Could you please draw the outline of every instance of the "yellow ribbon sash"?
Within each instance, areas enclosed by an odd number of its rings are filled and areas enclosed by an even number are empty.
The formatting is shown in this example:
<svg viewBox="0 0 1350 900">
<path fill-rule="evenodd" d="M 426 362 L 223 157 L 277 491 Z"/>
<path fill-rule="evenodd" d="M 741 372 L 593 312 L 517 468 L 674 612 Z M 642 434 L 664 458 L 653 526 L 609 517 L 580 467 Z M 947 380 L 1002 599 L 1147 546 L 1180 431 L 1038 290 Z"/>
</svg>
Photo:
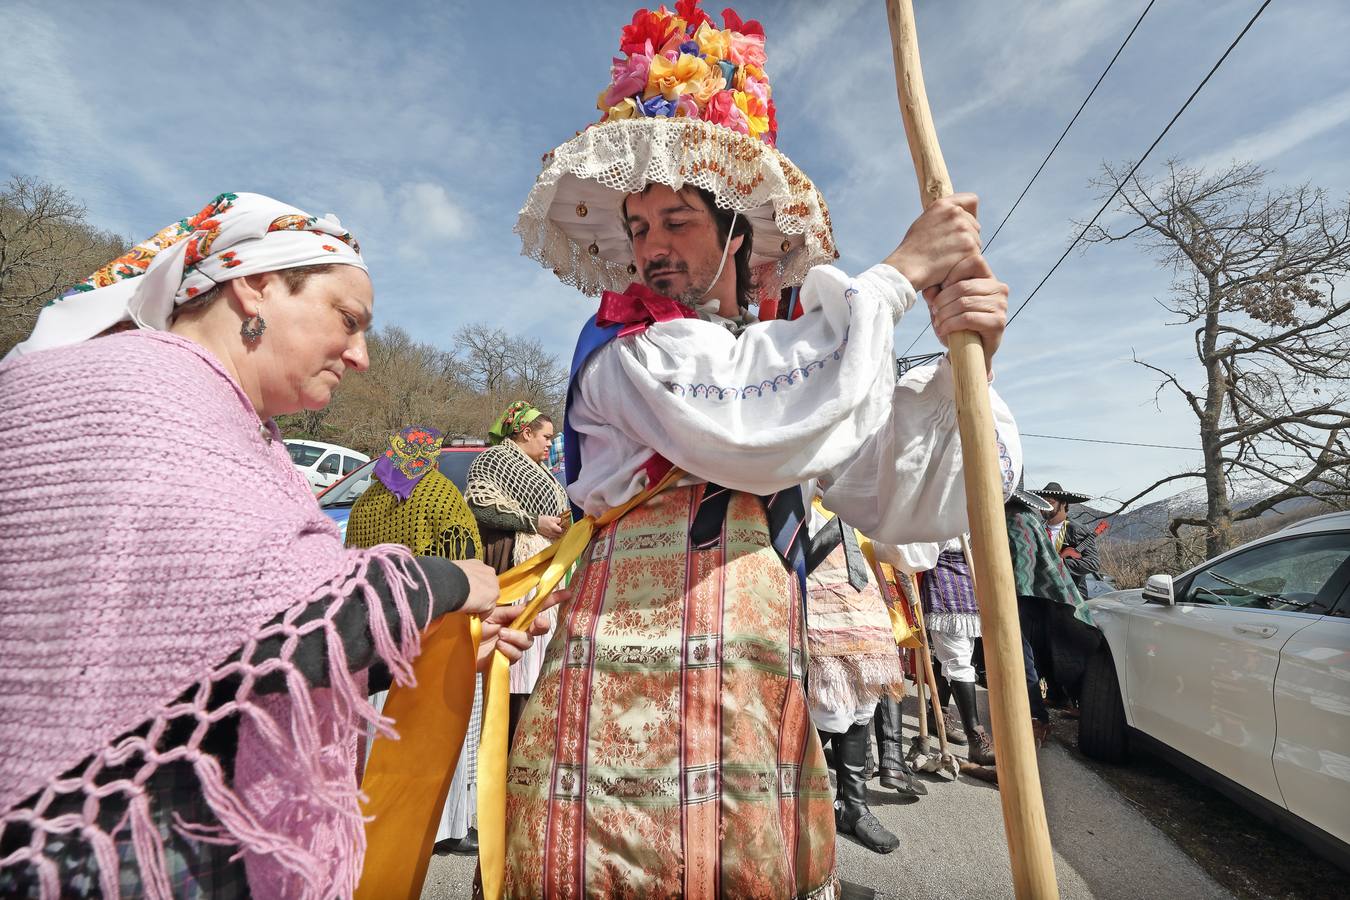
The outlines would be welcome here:
<svg viewBox="0 0 1350 900">
<path fill-rule="evenodd" d="M 422 650 L 413 665 L 415 681 L 412 686 L 395 685 L 390 691 L 382 713 L 394 720 L 400 736 L 396 741 L 380 736 L 373 743 L 362 784 L 367 845 L 362 878 L 354 896 L 362 900 L 420 896 L 441 813 L 470 721 L 480 629 L 478 619 L 454 612 L 442 617 L 423 635 Z"/>
</svg>

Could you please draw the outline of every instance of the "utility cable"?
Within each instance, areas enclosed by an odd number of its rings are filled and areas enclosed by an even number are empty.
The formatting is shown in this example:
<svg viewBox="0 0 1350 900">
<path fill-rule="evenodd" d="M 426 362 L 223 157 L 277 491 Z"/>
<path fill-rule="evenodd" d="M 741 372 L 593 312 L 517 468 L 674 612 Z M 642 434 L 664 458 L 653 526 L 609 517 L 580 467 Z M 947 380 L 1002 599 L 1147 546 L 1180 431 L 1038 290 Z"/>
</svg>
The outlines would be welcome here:
<svg viewBox="0 0 1350 900">
<path fill-rule="evenodd" d="M 1129 182 L 1138 170 L 1205 86 L 1273 0 L 1265 0 L 1248 22 L 1180 108 L 1124 178 L 1119 179 L 1116 187 L 1097 212 L 1032 291 L 1008 319 L 1009 326 L 1020 313 L 1031 301 L 1105 211 L 1109 208 L 1125 184 Z"/>
</svg>

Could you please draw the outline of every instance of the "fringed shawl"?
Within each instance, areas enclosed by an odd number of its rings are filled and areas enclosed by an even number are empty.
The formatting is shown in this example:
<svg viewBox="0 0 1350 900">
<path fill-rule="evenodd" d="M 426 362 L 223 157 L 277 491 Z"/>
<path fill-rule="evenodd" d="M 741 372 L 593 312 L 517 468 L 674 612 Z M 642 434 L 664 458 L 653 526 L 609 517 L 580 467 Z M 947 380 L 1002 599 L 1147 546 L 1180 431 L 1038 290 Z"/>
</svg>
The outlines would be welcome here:
<svg viewBox="0 0 1350 900">
<path fill-rule="evenodd" d="M 350 676 L 333 617 L 348 596 L 366 592 L 374 650 L 398 680 L 409 681 L 419 642 L 406 597 L 411 559 L 403 549 L 345 550 L 333 523 L 321 513 L 271 423 L 261 425 L 246 396 L 205 349 L 173 334 L 141 331 L 32 354 L 0 364 L 0 619 L 0 826 L 0 838 L 25 836 L 0 865 L 37 873 L 44 897 L 56 897 L 61 888 L 46 840 L 58 834 L 83 843 L 98 861 L 103 895 L 118 897 L 118 845 L 131 845 L 147 897 L 168 897 L 163 843 L 153 824 L 148 780 L 169 762 L 188 762 L 216 822 L 180 824 L 192 837 L 238 847 L 256 897 L 349 897 L 359 878 L 365 843 L 355 775 L 355 742 L 369 722 L 391 731 L 365 699 L 364 676 Z M 248 663 L 261 640 L 318 632 L 326 635 L 329 688 L 310 688 L 292 658 L 296 641 L 284 641 L 280 656 L 256 666 Z M 241 721 L 233 774 L 202 747 L 208 721 L 234 715 Z M 403 626 L 393 634 L 369 585 L 375 568 L 390 585 Z M 259 696 L 253 681 L 270 671 L 285 678 L 286 693 Z M 300 621 L 299 612 L 317 602 L 325 614 Z M 112 808 L 128 811 L 121 821 L 100 812 Z"/>
<path fill-rule="evenodd" d="M 465 495 L 466 499 L 476 507 L 490 509 L 536 521 L 540 515 L 563 516 L 568 508 L 567 496 L 556 478 L 541 464 L 530 458 L 513 440 L 507 439 L 481 453 L 470 466 Z M 536 541 L 525 541 L 519 552 L 513 554 L 513 564 L 529 557 L 519 555 L 530 549 L 542 549 Z"/>
</svg>

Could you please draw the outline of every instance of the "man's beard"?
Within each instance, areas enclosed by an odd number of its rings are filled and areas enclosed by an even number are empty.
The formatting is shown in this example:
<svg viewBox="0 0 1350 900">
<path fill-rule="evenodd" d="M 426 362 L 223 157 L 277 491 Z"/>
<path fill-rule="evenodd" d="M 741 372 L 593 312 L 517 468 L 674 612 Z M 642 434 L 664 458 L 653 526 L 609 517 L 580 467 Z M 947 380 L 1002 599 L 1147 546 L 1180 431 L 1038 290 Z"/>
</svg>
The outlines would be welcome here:
<svg viewBox="0 0 1350 900">
<path fill-rule="evenodd" d="M 659 270 L 671 267 L 661 262 L 649 263 L 644 272 L 644 284 L 653 290 L 692 309 L 696 310 L 699 303 L 705 299 L 715 270 L 691 271 L 687 263 L 681 263 L 674 267 L 673 271 L 653 277 L 646 273 L 652 270 Z M 688 275 L 688 283 L 684 290 L 672 293 L 673 282 L 681 275 Z"/>
</svg>

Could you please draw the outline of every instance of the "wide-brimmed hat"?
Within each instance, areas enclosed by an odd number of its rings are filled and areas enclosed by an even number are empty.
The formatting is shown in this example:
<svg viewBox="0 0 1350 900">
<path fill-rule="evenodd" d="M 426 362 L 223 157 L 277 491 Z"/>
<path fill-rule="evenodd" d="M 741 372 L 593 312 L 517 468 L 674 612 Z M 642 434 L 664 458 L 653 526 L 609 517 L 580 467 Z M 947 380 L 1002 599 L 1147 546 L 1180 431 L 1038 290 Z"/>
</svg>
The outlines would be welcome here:
<svg viewBox="0 0 1350 900">
<path fill-rule="evenodd" d="M 602 119 L 543 157 L 543 168 L 520 213 L 514 231 L 522 237 L 522 253 L 551 268 L 562 281 L 594 296 L 605 290 L 622 291 L 638 274 L 622 219 L 622 199 L 657 183 L 675 190 L 692 185 L 709 192 L 720 208 L 733 210 L 750 221 L 754 234 L 750 263 L 762 296 L 776 296 L 781 287 L 799 284 L 811 267 L 838 258 L 826 203 L 811 181 L 776 147 L 777 121 L 765 64 L 763 28 L 756 21 L 744 22 L 730 9 L 723 12 L 725 27 L 718 29 L 696 0 L 681 0 L 675 11 L 639 9 L 623 32 L 610 83 L 598 99 Z"/>
<path fill-rule="evenodd" d="M 1088 495 L 1065 490 L 1058 482 L 1051 481 L 1044 488 L 1034 493 L 1043 498 L 1062 501 L 1067 504 L 1082 503 L 1092 498 Z"/>
<path fill-rule="evenodd" d="M 1010 506 L 1019 504 L 1033 512 L 1043 514 L 1050 512 L 1054 507 L 1050 502 L 1034 493 L 1026 490 L 1023 482 L 1020 478 L 1016 487 L 1005 504 Z"/>
</svg>

